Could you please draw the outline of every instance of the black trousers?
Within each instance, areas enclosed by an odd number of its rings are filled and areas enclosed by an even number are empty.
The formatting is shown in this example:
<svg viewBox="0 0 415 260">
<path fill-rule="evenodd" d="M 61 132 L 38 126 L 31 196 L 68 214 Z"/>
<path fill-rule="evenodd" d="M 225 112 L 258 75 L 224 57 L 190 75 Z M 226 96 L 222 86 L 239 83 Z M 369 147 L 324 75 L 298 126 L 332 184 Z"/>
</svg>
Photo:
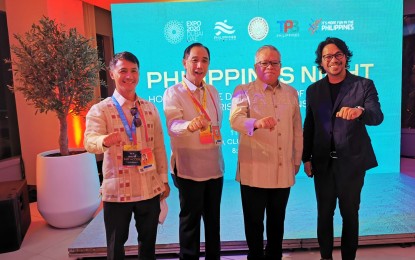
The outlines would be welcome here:
<svg viewBox="0 0 415 260">
<path fill-rule="evenodd" d="M 201 220 L 203 216 L 205 235 L 205 260 L 220 260 L 220 207 L 223 184 L 223 178 L 213 179 L 205 181 L 194 181 L 182 178 L 176 176 L 176 182 L 179 190 L 180 204 L 181 211 L 180 212 L 179 234 L 180 248 L 180 259 L 199 259 L 200 249 L 200 230 Z"/>
<path fill-rule="evenodd" d="M 355 259 L 358 243 L 359 224 L 358 213 L 360 205 L 360 200 L 361 192 L 364 182 L 365 171 L 349 173 L 347 167 L 340 167 L 339 159 L 332 159 L 329 168 L 327 172 L 321 172 L 314 176 L 314 180 L 317 202 L 318 215 L 317 224 L 317 234 L 320 247 L 321 258 L 332 258 L 333 244 L 333 217 L 338 199 L 340 212 L 343 222 L 341 240 L 341 252 L 343 260 L 351 260 Z"/>
<path fill-rule="evenodd" d="M 139 260 L 155 260 L 155 247 L 159 213 L 160 215 L 160 200 L 159 196 L 153 197 L 155 198 L 137 202 L 127 202 L 123 203 L 119 202 L 103 202 L 104 221 L 106 230 L 107 250 L 107 259 L 112 260 L 121 260 L 125 258 L 124 245 L 128 238 L 129 228 L 132 215 L 134 213 L 135 224 L 138 235 L 138 244 Z"/>
<path fill-rule="evenodd" d="M 286 208 L 290 192 L 290 188 L 277 188 L 269 189 L 252 187 L 244 185 L 240 185 L 244 218 L 245 234 L 249 250 L 248 255 L 248 259 L 282 259 L 282 246 L 284 231 L 284 225 Z M 264 240 L 263 236 L 264 230 L 264 217 L 266 211 L 266 226 L 267 242 L 264 253 Z"/>
</svg>

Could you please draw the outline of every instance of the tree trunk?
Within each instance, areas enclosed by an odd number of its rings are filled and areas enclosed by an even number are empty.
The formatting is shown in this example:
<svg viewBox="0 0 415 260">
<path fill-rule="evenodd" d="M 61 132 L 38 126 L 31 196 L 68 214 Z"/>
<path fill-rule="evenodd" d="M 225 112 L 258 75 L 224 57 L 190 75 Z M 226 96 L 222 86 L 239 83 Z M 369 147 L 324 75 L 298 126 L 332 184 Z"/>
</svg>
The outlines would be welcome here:
<svg viewBox="0 0 415 260">
<path fill-rule="evenodd" d="M 66 116 L 58 116 L 59 121 L 60 125 L 59 142 L 59 147 L 61 155 L 61 156 L 65 156 L 69 155 L 68 141 L 67 128 L 68 128 L 67 123 Z"/>
</svg>

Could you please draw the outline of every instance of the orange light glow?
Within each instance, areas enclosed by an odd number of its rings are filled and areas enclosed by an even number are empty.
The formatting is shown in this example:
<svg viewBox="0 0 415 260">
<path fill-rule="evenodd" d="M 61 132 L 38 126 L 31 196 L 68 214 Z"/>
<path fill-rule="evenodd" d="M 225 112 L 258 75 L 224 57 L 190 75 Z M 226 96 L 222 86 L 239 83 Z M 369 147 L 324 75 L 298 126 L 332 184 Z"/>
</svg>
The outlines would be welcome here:
<svg viewBox="0 0 415 260">
<path fill-rule="evenodd" d="M 83 135 L 85 128 L 85 122 L 84 115 L 81 115 L 77 116 L 69 116 L 68 119 L 68 137 L 69 147 L 77 148 L 82 147 L 83 147 Z"/>
</svg>

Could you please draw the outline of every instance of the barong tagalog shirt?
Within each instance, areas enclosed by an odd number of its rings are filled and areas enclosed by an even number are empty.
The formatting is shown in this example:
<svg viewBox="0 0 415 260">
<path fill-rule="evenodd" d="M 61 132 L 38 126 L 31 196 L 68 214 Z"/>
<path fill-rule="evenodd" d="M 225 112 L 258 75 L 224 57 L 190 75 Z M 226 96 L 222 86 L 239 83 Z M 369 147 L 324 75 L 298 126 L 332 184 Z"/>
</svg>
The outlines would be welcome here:
<svg viewBox="0 0 415 260">
<path fill-rule="evenodd" d="M 171 156 L 171 163 L 172 173 L 177 168 L 177 175 L 182 178 L 197 181 L 202 181 L 219 178 L 223 176 L 224 168 L 224 163 L 222 153 L 221 144 L 210 143 L 208 144 L 202 144 L 200 140 L 200 131 L 190 132 L 187 128 L 191 120 L 196 117 L 201 115 L 189 94 L 189 90 L 194 96 L 198 97 L 206 95 L 206 106 L 205 110 L 211 120 L 212 126 L 221 126 L 222 118 L 222 111 L 218 91 L 211 85 L 205 84 L 202 89 L 198 88 L 184 77 L 182 82 L 168 88 L 165 92 L 163 98 L 165 115 L 167 123 L 168 133 L 170 137 L 172 153 Z M 203 93 L 203 91 L 208 91 L 208 93 Z"/>
<path fill-rule="evenodd" d="M 103 182 L 101 187 L 102 197 L 102 201 L 113 202 L 130 202 L 146 200 L 154 197 L 163 192 L 165 188 L 164 183 L 168 183 L 167 170 L 167 158 L 164 144 L 162 128 L 159 114 L 155 105 L 139 97 L 135 102 L 127 100 L 123 97 L 115 90 L 113 96 L 121 107 L 125 115 L 130 118 L 130 109 L 140 104 L 140 109 L 144 115 L 143 125 L 135 128 L 137 139 L 141 139 L 143 148 L 150 148 L 153 152 L 155 167 L 151 167 L 150 170 L 142 166 L 123 166 L 123 146 L 131 143 L 114 102 L 110 96 L 99 103 L 92 106 L 86 117 L 86 127 L 84 144 L 87 151 L 94 153 L 104 153 L 103 168 Z M 103 140 L 108 134 L 114 132 L 122 132 L 122 143 L 107 148 L 103 146 Z"/>
<path fill-rule="evenodd" d="M 280 82 L 276 87 L 269 86 L 258 79 L 248 84 L 243 84 L 236 87 L 233 95 L 230 116 L 231 127 L 239 133 L 238 162 L 236 180 L 243 185 L 262 188 L 285 188 L 293 186 L 295 182 L 295 165 L 300 165 L 301 161 L 303 144 L 302 127 L 302 123 L 298 99 L 298 93 L 294 88 L 286 84 Z M 277 122 L 274 130 L 266 129 L 254 129 L 254 121 L 270 116 L 274 117 Z"/>
</svg>

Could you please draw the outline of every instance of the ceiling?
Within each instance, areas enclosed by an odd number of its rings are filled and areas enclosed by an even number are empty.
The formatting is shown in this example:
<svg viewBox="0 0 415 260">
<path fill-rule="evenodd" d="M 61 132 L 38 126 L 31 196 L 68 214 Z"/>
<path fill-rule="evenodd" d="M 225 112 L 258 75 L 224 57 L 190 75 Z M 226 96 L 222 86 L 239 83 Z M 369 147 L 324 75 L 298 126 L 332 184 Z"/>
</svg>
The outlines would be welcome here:
<svg viewBox="0 0 415 260">
<path fill-rule="evenodd" d="M 154 1 L 138 0 L 82 0 L 82 1 L 93 5 L 110 11 L 110 5 L 112 4 L 125 3 L 129 3 L 148 2 L 152 2 Z"/>
<path fill-rule="evenodd" d="M 190 0 L 80 0 L 82 1 L 93 5 L 110 11 L 110 6 L 111 4 L 128 3 L 134 3 L 153 2 L 185 2 Z"/>
</svg>

